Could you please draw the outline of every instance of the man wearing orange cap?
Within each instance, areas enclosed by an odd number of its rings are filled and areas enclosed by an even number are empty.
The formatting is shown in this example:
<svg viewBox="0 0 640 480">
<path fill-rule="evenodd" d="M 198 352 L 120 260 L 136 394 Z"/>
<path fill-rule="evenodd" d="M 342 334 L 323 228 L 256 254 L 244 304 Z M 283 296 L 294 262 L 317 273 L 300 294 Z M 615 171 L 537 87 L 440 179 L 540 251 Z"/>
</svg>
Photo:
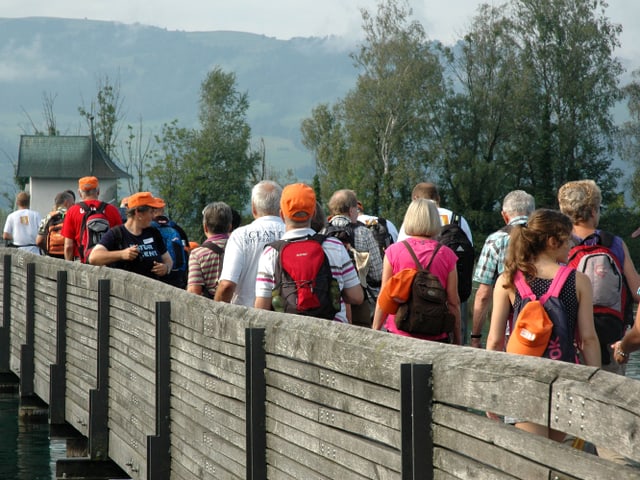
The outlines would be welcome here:
<svg viewBox="0 0 640 480">
<path fill-rule="evenodd" d="M 120 268 L 152 278 L 165 280 L 171 271 L 173 263 L 162 236 L 159 230 L 151 225 L 157 209 L 163 208 L 166 204 L 160 199 L 155 197 L 149 192 L 140 192 L 130 196 L 128 200 L 127 220 L 125 224 L 114 227 L 104 234 L 89 256 L 89 263 L 96 265 L 108 265 L 116 268 Z"/>
<path fill-rule="evenodd" d="M 80 202 L 70 207 L 65 217 L 61 234 L 65 237 L 64 250 L 64 256 L 66 260 L 80 259 L 86 263 L 88 255 L 83 255 L 86 245 L 82 245 L 82 241 L 81 236 L 83 223 L 86 223 L 85 214 L 91 210 L 101 210 L 104 202 L 99 200 L 99 183 L 97 178 L 93 176 L 79 178 L 78 190 L 81 200 Z M 105 217 L 111 227 L 122 224 L 122 219 L 118 210 L 115 206 L 108 204 L 104 204 L 103 216 Z"/>
<path fill-rule="evenodd" d="M 316 197 L 312 188 L 302 183 L 287 185 L 282 192 L 280 203 L 280 214 L 285 223 L 285 232 L 281 239 L 290 243 L 312 238 L 316 233 L 309 225 L 315 212 L 316 204 Z M 347 323 L 345 303 L 356 304 L 361 304 L 364 299 L 364 295 L 354 266 L 342 242 L 338 238 L 328 237 L 322 244 L 322 249 L 330 265 L 333 277 L 337 282 L 341 294 L 339 310 L 334 316 L 334 320 Z M 274 309 L 272 294 L 276 285 L 275 271 L 279 261 L 277 249 L 270 245 L 266 247 L 259 260 L 256 282 L 256 294 L 255 307 L 270 310 Z"/>
</svg>

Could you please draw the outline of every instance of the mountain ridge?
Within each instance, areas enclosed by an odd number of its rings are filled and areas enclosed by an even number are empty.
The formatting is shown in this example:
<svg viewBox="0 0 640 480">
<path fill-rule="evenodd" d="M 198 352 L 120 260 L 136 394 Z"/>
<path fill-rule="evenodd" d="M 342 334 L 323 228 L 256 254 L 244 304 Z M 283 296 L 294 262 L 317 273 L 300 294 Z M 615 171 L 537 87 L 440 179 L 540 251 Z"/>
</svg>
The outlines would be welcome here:
<svg viewBox="0 0 640 480">
<path fill-rule="evenodd" d="M 20 133 L 33 133 L 30 122 L 43 123 L 43 94 L 54 96 L 54 114 L 61 134 L 88 134 L 88 128 L 78 113 L 78 107 L 87 104 L 95 97 L 98 79 L 107 75 L 111 82 L 119 82 L 125 117 L 121 126 L 136 125 L 141 117 L 144 128 L 160 134 L 161 124 L 177 119 L 181 126 L 196 127 L 200 84 L 215 66 L 236 74 L 238 91 L 248 93 L 250 106 L 247 117 L 255 144 L 264 137 L 267 162 L 275 169 L 293 168 L 299 178 L 311 178 L 313 165 L 311 156 L 300 143 L 300 123 L 319 103 L 333 103 L 355 86 L 357 72 L 349 56 L 349 49 L 336 37 L 299 37 L 283 40 L 252 33 L 223 31 L 201 32 L 172 31 L 147 25 L 105 21 L 29 17 L 18 19 L 0 18 L 0 90 L 0 147 L 12 161 L 16 161 Z"/>
</svg>

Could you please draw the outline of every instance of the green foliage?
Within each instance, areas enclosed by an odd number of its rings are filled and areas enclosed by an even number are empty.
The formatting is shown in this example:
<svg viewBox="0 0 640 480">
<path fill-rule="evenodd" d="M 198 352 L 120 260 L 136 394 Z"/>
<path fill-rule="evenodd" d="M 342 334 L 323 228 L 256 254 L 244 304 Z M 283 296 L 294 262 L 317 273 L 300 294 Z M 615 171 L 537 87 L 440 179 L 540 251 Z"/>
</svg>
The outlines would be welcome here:
<svg viewBox="0 0 640 480">
<path fill-rule="evenodd" d="M 241 212 L 250 197 L 249 180 L 260 160 L 260 155 L 249 151 L 250 129 L 246 120 L 246 113 L 249 105 L 246 93 L 237 92 L 235 75 L 215 67 L 202 83 L 200 101 L 200 129 L 189 130 L 178 126 L 177 120 L 164 125 L 161 136 L 157 137 L 159 148 L 156 164 L 149 171 L 150 181 L 168 205 L 167 211 L 171 218 L 181 225 L 192 239 L 202 239 L 202 209 L 212 201 L 224 201 Z"/>
<path fill-rule="evenodd" d="M 623 91 L 627 100 L 627 104 L 630 116 L 630 120 L 626 122 L 622 125 L 619 137 L 619 153 L 622 159 L 634 168 L 631 174 L 626 181 L 626 185 L 637 207 L 640 202 L 640 83 L 638 80 L 640 77 L 640 69 L 633 73 L 633 81 L 624 87 Z"/>
<path fill-rule="evenodd" d="M 117 141 L 120 126 L 119 124 L 123 117 L 122 106 L 124 101 L 120 94 L 120 82 L 118 78 L 114 83 L 107 75 L 98 79 L 96 98 L 91 100 L 89 106 L 83 105 L 77 108 L 80 115 L 86 119 L 96 138 L 107 154 L 112 158 L 116 151 Z"/>
<path fill-rule="evenodd" d="M 433 158 L 438 157 L 438 150 L 432 148 L 436 131 L 433 127 L 439 116 L 439 105 L 444 93 L 443 72 L 437 57 L 430 49 L 426 41 L 424 31 L 419 23 L 409 21 L 410 10 L 406 3 L 387 2 L 379 5 L 377 17 L 362 11 L 366 41 L 352 57 L 356 66 L 360 71 L 356 86 L 343 100 L 333 105 L 320 105 L 313 110 L 312 117 L 302 121 L 303 144 L 314 153 L 322 198 L 325 202 L 332 192 L 340 188 L 354 188 L 371 213 L 393 218 L 400 216 L 409 202 L 412 186 L 428 172 Z"/>
<path fill-rule="evenodd" d="M 615 198 L 619 170 L 611 167 L 615 133 L 611 111 L 622 95 L 617 82 L 623 67 L 613 55 L 621 29 L 604 16 L 605 2 L 601 0 L 513 0 L 499 7 L 481 6 L 466 35 L 455 50 L 429 45 L 421 26 L 409 20 L 411 12 L 405 0 L 382 0 L 375 16 L 363 10 L 364 43 L 352 57 L 360 73 L 356 87 L 332 106 L 320 104 L 302 124 L 303 144 L 314 154 L 323 198 L 338 188 L 353 188 L 372 211 L 395 219 L 401 218 L 415 182 L 429 180 L 439 185 L 443 205 L 465 215 L 475 232 L 491 232 L 500 226 L 499 209 L 503 196 L 517 188 L 533 194 L 539 207 L 557 207 L 556 190 L 567 181 L 585 178 L 594 179 L 602 189 L 605 205 Z"/>
</svg>

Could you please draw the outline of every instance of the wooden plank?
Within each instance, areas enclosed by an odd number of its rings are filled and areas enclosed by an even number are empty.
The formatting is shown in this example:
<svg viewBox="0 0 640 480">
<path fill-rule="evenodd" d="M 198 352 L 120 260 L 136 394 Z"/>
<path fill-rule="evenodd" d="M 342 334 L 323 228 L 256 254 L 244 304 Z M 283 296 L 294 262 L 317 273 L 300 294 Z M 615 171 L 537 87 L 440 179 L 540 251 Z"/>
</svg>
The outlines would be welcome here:
<svg viewBox="0 0 640 480">
<path fill-rule="evenodd" d="M 118 431 L 112 429 L 109 432 L 109 450 L 108 455 L 113 460 L 134 480 L 147 480 L 146 461 L 146 444 L 140 444 L 136 441 L 126 436 L 120 436 Z"/>
<path fill-rule="evenodd" d="M 203 331 L 199 331 L 191 329 L 179 324 L 172 324 L 172 338 L 180 338 L 192 343 L 205 346 L 209 349 L 227 357 L 239 359 L 244 359 L 244 344 L 240 345 L 221 337 L 213 337 L 207 334 Z M 209 324 L 207 319 L 202 326 L 203 330 Z"/>
<path fill-rule="evenodd" d="M 171 451 L 171 460 L 172 470 L 181 467 L 191 472 L 192 476 L 187 478 L 209 479 L 220 478 L 233 478 L 244 479 L 245 471 L 245 465 L 233 461 L 228 457 L 222 454 L 219 449 L 224 449 L 228 446 L 223 442 L 209 444 L 214 441 L 213 437 L 206 436 L 201 430 L 191 430 L 189 424 L 189 429 L 185 429 L 180 421 L 172 426 Z"/>
<path fill-rule="evenodd" d="M 214 432 L 219 435 L 238 448 L 245 449 L 245 423 L 243 419 L 229 413 L 230 400 L 219 404 L 194 399 L 181 389 L 177 389 L 172 401 L 172 415 L 181 412 L 188 418 L 190 422 L 206 427 L 208 431 Z M 172 423 L 178 420 L 172 417 Z M 232 407 L 236 409 L 238 405 Z"/>
<path fill-rule="evenodd" d="M 511 453 L 559 472 L 564 472 L 577 478 L 592 479 L 602 479 L 607 478 L 626 479 L 637 478 L 639 471 L 627 467 L 621 466 L 562 444 L 523 431 L 502 423 L 490 420 L 483 416 L 457 409 L 449 408 L 443 405 L 434 405 L 433 416 L 435 423 L 460 432 L 464 434 L 500 448 Z M 477 457 L 479 461 L 488 460 L 480 450 Z"/>
<path fill-rule="evenodd" d="M 640 463 L 640 445 L 637 438 L 637 433 L 640 429 L 640 381 L 630 381 L 624 377 L 600 370 L 588 383 L 559 379 L 553 385 L 551 409 L 552 413 L 551 426 L 589 441 L 596 445 L 602 445 Z"/>
<path fill-rule="evenodd" d="M 300 464 L 303 464 L 305 473 L 311 471 L 313 476 L 324 476 L 335 479 L 351 479 L 356 480 L 361 479 L 374 478 L 382 480 L 397 477 L 397 472 L 392 472 L 380 466 L 373 474 L 369 471 L 361 471 L 357 470 L 359 465 L 355 464 L 350 466 L 337 464 L 334 455 L 338 452 L 332 447 L 328 447 L 324 453 L 326 456 L 321 456 L 310 454 L 308 450 L 284 440 L 278 436 L 267 434 L 267 442 L 269 446 L 267 450 L 267 463 L 273 457 L 269 454 L 276 453 L 281 466 L 287 458 L 289 465 L 289 470 L 291 473 L 292 467 L 299 469 Z M 309 478 L 300 476 L 299 478 Z M 303 458 L 303 462 L 299 461 Z M 303 472 L 296 472 L 299 474 Z"/>
<path fill-rule="evenodd" d="M 150 385 L 146 381 L 144 385 L 138 385 L 134 386 L 131 382 L 121 383 L 122 376 L 110 376 L 109 401 L 109 408 L 115 412 L 120 411 L 126 413 L 126 415 L 135 415 L 137 419 L 136 423 L 144 426 L 139 428 L 147 435 L 151 435 L 155 434 L 156 419 L 155 418 L 155 396 L 151 395 L 152 399 L 149 399 L 149 389 L 145 391 L 144 386 Z"/>
<path fill-rule="evenodd" d="M 277 451 L 267 449 L 267 466 L 268 472 L 278 472 L 278 475 L 273 477 L 269 476 L 269 478 L 274 478 L 278 479 L 283 478 L 289 478 L 311 480 L 334 480 L 335 477 L 324 475 L 323 473 L 315 471 L 303 464 L 297 462 Z M 282 472 L 286 475 L 280 478 L 280 472 Z M 347 477 L 337 477 L 340 478 L 349 478 Z"/>
<path fill-rule="evenodd" d="M 268 435 L 270 434 L 306 449 L 309 455 L 327 456 L 328 450 L 337 464 L 353 468 L 358 471 L 365 471 L 372 467 L 367 458 L 375 458 L 378 465 L 391 470 L 400 471 L 400 451 L 374 441 L 368 440 L 341 430 L 324 425 L 280 407 L 268 401 L 266 406 L 267 412 L 266 422 Z M 288 452 L 282 452 L 285 456 Z M 267 443 L 268 448 L 272 447 Z"/>
<path fill-rule="evenodd" d="M 349 376 L 340 371 L 329 370 L 320 365 L 311 365 L 289 358 L 280 357 L 273 355 L 267 355 L 267 366 L 269 370 L 277 371 L 326 388 L 342 392 L 348 395 L 389 407 L 397 411 L 400 409 L 400 398 L 399 391 L 388 387 L 383 384 L 376 384 L 357 378 Z M 379 418 L 379 422 L 399 429 L 399 419 L 395 418 Z M 371 418 L 368 411 L 365 418 Z"/>
<path fill-rule="evenodd" d="M 244 385 L 240 386 L 230 383 L 219 377 L 175 361 L 172 364 L 171 382 L 194 395 L 204 400 L 212 398 L 212 395 L 219 396 L 221 401 L 230 398 L 238 401 L 244 404 L 246 395 Z M 244 407 L 233 414 L 244 418 L 245 414 Z"/>
<path fill-rule="evenodd" d="M 290 377 L 270 372 L 268 375 L 267 400 L 296 414 L 312 419 L 317 422 L 369 439 L 392 446 L 399 449 L 401 444 L 399 420 L 399 412 L 373 403 L 366 402 L 358 398 L 351 397 L 342 393 L 307 384 Z M 370 413 L 370 417 L 364 418 L 365 412 Z M 377 420 L 382 418 L 382 423 Z"/>
<path fill-rule="evenodd" d="M 240 361 L 236 358 L 228 357 L 217 353 L 201 345 L 194 344 L 180 338 L 172 338 L 171 347 L 171 357 L 174 361 L 182 363 L 194 369 L 206 372 L 211 375 L 215 376 L 240 387 L 244 387 L 245 382 L 244 371 L 244 361 Z"/>
<path fill-rule="evenodd" d="M 469 464 L 466 458 L 451 451 L 438 448 L 434 448 L 434 467 L 440 470 L 448 473 L 454 478 L 472 478 L 475 480 L 514 480 L 516 478 L 497 470 L 481 464 Z M 549 477 L 529 477 L 529 480 L 536 478 L 545 479 Z"/>
<path fill-rule="evenodd" d="M 113 337 L 110 337 L 111 347 L 109 351 L 110 360 L 116 363 L 121 370 L 126 370 L 131 373 L 132 377 L 154 379 L 155 363 L 155 356 L 149 357 L 154 352 L 148 351 L 144 352 L 134 347 L 129 347 Z"/>
</svg>

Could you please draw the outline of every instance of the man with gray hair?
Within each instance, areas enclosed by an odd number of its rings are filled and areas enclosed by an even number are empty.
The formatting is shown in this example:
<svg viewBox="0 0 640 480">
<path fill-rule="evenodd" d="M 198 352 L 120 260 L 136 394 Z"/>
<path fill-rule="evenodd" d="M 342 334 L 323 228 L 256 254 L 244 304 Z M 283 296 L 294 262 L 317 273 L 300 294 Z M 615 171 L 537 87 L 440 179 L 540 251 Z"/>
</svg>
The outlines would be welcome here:
<svg viewBox="0 0 640 480">
<path fill-rule="evenodd" d="M 535 210 L 535 202 L 534 197 L 522 190 L 516 190 L 507 194 L 503 201 L 501 214 L 506 226 L 488 236 L 484 244 L 476 265 L 473 280 L 479 284 L 474 300 L 473 319 L 470 341 L 471 347 L 481 347 L 482 330 L 491 303 L 495 282 L 504 269 L 504 261 L 510 237 L 510 229 L 515 225 L 526 223 L 530 214 Z"/>
<path fill-rule="evenodd" d="M 256 277 L 259 258 L 267 244 L 279 240 L 284 233 L 285 227 L 283 220 L 279 216 L 282 189 L 275 181 L 263 180 L 254 186 L 252 190 L 251 202 L 252 214 L 255 220 L 250 224 L 233 230 L 228 240 L 219 283 L 214 300 L 253 307 L 255 302 Z"/>
<path fill-rule="evenodd" d="M 202 226 L 207 239 L 201 246 L 194 249 L 189 256 L 188 265 L 187 291 L 210 298 L 214 298 L 218 285 L 223 262 L 224 251 L 232 226 L 232 208 L 224 202 L 212 202 L 205 207 L 202 213 L 203 217 Z"/>
</svg>

